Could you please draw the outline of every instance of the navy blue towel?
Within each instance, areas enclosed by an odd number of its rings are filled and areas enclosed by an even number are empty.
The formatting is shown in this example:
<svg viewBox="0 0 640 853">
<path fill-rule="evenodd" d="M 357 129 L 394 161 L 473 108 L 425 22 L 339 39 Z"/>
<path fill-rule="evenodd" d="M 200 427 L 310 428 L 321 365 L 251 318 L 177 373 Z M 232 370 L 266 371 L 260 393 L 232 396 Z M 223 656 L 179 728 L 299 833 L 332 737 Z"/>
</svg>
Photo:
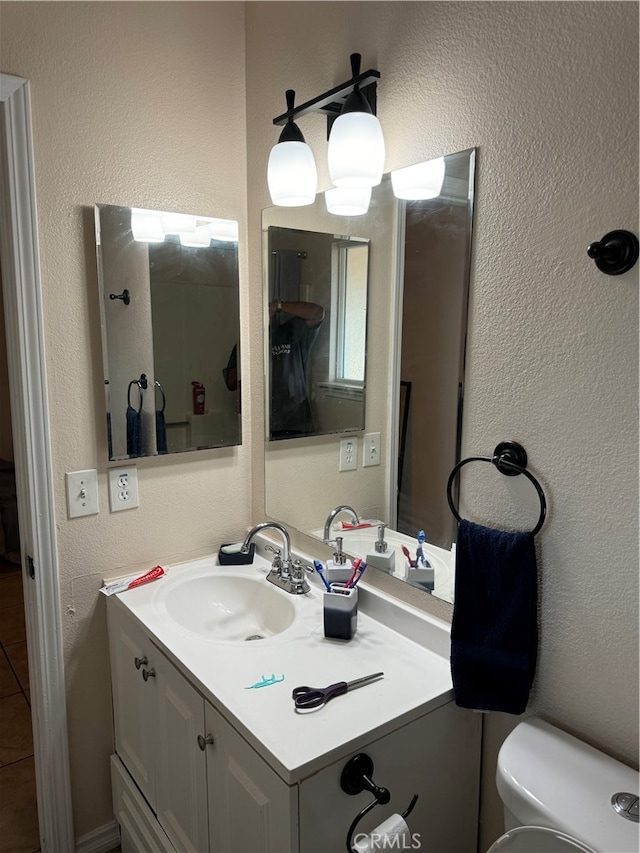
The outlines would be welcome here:
<svg viewBox="0 0 640 853">
<path fill-rule="evenodd" d="M 138 457 L 142 455 L 142 419 L 141 412 L 128 405 L 126 412 L 126 428 L 127 450 L 127 455 L 131 457 Z"/>
<path fill-rule="evenodd" d="M 467 708 L 522 714 L 525 710 L 536 667 L 538 637 L 537 618 L 537 571 L 533 534 L 524 532 L 513 533 L 495 530 L 463 520 L 459 523 L 456 550 L 455 595 L 451 634 L 451 667 L 456 705 Z"/>
<path fill-rule="evenodd" d="M 164 454 L 168 453 L 166 422 L 164 414 L 162 411 L 156 410 L 155 416 L 156 428 L 156 441 L 158 454 Z"/>
</svg>

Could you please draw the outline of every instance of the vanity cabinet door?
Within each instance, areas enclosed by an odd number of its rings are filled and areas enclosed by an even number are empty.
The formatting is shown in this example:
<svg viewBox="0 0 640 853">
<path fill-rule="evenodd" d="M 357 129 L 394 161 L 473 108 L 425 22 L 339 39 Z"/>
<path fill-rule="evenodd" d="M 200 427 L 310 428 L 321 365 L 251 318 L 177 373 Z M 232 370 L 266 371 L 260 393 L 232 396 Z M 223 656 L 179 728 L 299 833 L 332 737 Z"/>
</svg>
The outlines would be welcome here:
<svg viewBox="0 0 640 853">
<path fill-rule="evenodd" d="M 204 699 L 167 659 L 158 652 L 159 660 L 156 670 L 158 695 L 156 753 L 157 817 L 166 834 L 180 853 L 202 853 L 209 850 L 209 840 L 207 806 L 207 786 Z"/>
<path fill-rule="evenodd" d="M 210 853 L 291 853 L 298 850 L 298 803 L 297 786 L 289 787 L 214 708 L 205 702 L 206 730 L 213 735 L 213 742 L 207 745 L 207 772 L 209 799 Z"/>
<path fill-rule="evenodd" d="M 156 809 L 155 758 L 157 750 L 156 715 L 158 697 L 156 680 L 148 674 L 154 670 L 155 659 L 161 656 L 138 625 L 114 606 L 109 606 L 107 610 L 114 714 L 115 744 L 118 754 L 152 808 Z"/>
</svg>

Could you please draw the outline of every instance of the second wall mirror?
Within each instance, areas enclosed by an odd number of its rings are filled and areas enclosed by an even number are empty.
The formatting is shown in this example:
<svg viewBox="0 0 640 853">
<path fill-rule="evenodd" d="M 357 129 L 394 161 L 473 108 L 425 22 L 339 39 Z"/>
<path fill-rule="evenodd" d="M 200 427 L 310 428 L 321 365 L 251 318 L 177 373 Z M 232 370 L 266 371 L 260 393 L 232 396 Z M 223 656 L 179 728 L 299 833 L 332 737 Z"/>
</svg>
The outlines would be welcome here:
<svg viewBox="0 0 640 853">
<path fill-rule="evenodd" d="M 238 229 L 235 221 L 108 205 L 95 205 L 95 218 L 102 329 L 109 460 L 120 460 L 240 444 Z"/>
</svg>

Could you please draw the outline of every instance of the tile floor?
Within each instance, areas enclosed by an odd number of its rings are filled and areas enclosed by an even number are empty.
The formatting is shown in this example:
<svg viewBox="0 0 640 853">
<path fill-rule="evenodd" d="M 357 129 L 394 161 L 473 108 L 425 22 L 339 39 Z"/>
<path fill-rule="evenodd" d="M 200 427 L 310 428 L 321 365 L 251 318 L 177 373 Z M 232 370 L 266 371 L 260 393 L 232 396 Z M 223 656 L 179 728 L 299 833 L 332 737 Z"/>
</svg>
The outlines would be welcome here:
<svg viewBox="0 0 640 853">
<path fill-rule="evenodd" d="M 36 853 L 40 848 L 36 796 L 26 640 L 21 572 L 19 567 L 0 558 L 0 853 Z"/>
</svg>

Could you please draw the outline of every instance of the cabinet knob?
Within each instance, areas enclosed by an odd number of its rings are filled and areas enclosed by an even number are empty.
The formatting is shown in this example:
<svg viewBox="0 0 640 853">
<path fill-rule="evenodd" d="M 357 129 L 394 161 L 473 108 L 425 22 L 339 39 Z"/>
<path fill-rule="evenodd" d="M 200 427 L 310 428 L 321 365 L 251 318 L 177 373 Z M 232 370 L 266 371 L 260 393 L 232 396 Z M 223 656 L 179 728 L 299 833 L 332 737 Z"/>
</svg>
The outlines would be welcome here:
<svg viewBox="0 0 640 853">
<path fill-rule="evenodd" d="M 207 744 L 214 744 L 214 737 L 210 732 L 206 736 L 198 735 L 197 739 L 199 748 L 203 751 L 205 750 Z"/>
<path fill-rule="evenodd" d="M 142 671 L 142 675 L 145 682 L 149 680 L 148 679 L 156 676 L 155 669 L 152 668 L 148 670 L 144 669 Z"/>
<path fill-rule="evenodd" d="M 147 656 L 145 656 L 141 658 L 135 657 L 134 661 L 136 669 L 140 669 L 142 665 L 146 665 L 148 664 L 148 660 Z"/>
</svg>

